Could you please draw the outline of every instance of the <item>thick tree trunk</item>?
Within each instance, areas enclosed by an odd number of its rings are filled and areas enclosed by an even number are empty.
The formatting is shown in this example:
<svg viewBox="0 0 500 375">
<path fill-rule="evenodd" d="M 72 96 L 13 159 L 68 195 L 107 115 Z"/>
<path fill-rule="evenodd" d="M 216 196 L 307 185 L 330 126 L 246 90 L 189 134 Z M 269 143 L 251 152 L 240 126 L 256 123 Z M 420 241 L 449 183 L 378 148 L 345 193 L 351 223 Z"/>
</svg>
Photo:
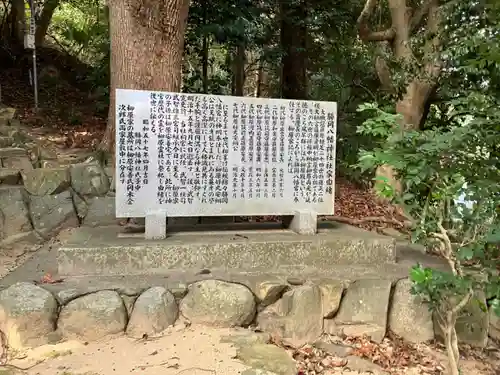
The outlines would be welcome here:
<svg viewBox="0 0 500 375">
<path fill-rule="evenodd" d="M 41 46 L 43 43 L 46 35 L 55 10 L 56 10 L 60 3 L 60 0 L 46 0 L 43 5 L 42 12 L 38 21 L 36 30 L 35 35 L 35 42 L 36 46 Z"/>
<path fill-rule="evenodd" d="M 16 44 L 23 45 L 24 41 L 25 26 L 25 9 L 23 0 L 12 0 L 11 11 L 10 15 L 11 27 L 11 37 L 16 39 Z"/>
<path fill-rule="evenodd" d="M 388 5 L 391 16 L 391 26 L 385 30 L 372 31 L 368 24 L 369 20 L 377 6 L 378 0 L 366 0 L 365 6 L 358 19 L 358 31 L 362 40 L 369 42 L 376 42 L 387 51 L 390 47 L 395 58 L 410 66 L 422 66 L 421 70 L 413 80 L 408 83 L 402 98 L 396 101 L 395 106 L 396 112 L 402 116 L 401 131 L 416 130 L 422 129 L 428 110 L 428 102 L 435 90 L 442 67 L 441 61 L 438 53 L 440 41 L 439 33 L 440 23 L 439 0 L 422 0 L 419 6 L 414 8 L 408 6 L 406 0 L 388 0 Z M 383 89 L 387 92 L 395 94 L 396 90 L 393 84 L 390 70 L 384 58 L 380 56 L 376 60 L 376 70 Z M 425 31 L 428 37 L 426 43 L 424 56 L 418 61 L 412 49 L 411 36 L 420 27 L 425 19 Z M 387 180 L 397 192 L 401 192 L 402 187 L 393 168 L 387 164 L 377 168 L 376 176 Z"/>
<path fill-rule="evenodd" d="M 262 95 L 262 89 L 264 78 L 264 72 L 263 61 L 259 61 L 259 66 L 256 72 L 256 84 L 254 97 L 261 97 Z"/>
<path fill-rule="evenodd" d="M 307 39 L 307 26 L 306 22 L 307 14 L 306 0 L 302 0 L 298 2 L 280 2 L 280 15 L 281 19 L 280 42 L 283 52 L 282 63 L 281 80 L 280 84 L 281 88 L 281 97 L 287 99 L 307 99 L 308 94 L 307 89 L 307 47 L 306 43 Z M 294 216 L 282 216 L 282 225 L 288 228 Z"/>
<path fill-rule="evenodd" d="M 281 20 L 281 27 L 280 40 L 283 50 L 282 65 L 281 88 L 281 97 L 289 99 L 307 99 L 307 48 L 306 50 L 307 30 L 306 20 L 307 16 L 307 9 L 305 1 L 291 3 L 287 2 L 281 2 L 280 6 Z"/>
<path fill-rule="evenodd" d="M 184 36 L 189 6 L 189 0 L 128 0 L 124 1 L 116 0 L 109 0 L 111 48 L 111 63 L 110 103 L 107 129 L 100 145 L 100 149 L 110 152 L 114 159 L 115 141 L 115 88 L 172 91 L 179 91 L 181 83 L 181 71 L 184 42 Z"/>
<path fill-rule="evenodd" d="M 246 53 L 245 45 L 241 42 L 236 48 L 234 57 L 233 62 L 233 77 L 234 87 L 233 96 L 244 96 L 244 89 L 246 76 L 245 75 Z"/>
</svg>

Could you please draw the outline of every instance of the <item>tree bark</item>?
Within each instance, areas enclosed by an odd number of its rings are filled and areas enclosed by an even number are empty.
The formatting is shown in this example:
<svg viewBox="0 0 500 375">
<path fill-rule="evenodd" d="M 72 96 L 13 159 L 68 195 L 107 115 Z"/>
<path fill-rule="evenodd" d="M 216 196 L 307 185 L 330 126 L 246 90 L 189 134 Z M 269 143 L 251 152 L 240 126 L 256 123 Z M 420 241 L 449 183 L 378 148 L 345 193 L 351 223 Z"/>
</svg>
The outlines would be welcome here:
<svg viewBox="0 0 500 375">
<path fill-rule="evenodd" d="M 306 26 L 307 10 L 305 0 L 296 3 L 280 2 L 281 24 L 280 40 L 283 51 L 282 64 L 281 89 L 281 97 L 289 99 L 307 99 L 307 51 L 306 47 L 307 35 L 307 24 Z"/>
<path fill-rule="evenodd" d="M 260 59 L 259 64 L 259 66 L 256 73 L 256 80 L 255 97 L 261 97 L 263 92 L 263 86 L 265 78 L 264 75 L 264 68 L 262 59 Z"/>
<path fill-rule="evenodd" d="M 289 99 L 307 99 L 308 94 L 307 89 L 307 32 L 307 9 L 306 0 L 292 3 L 288 1 L 280 2 L 280 15 L 281 19 L 280 42 L 283 51 L 280 89 L 282 98 Z M 294 216 L 284 216 L 281 218 L 283 227 L 289 227 Z"/>
<path fill-rule="evenodd" d="M 244 89 L 246 76 L 245 74 L 246 52 L 245 45 L 241 41 L 236 47 L 235 55 L 233 61 L 233 71 L 234 89 L 233 96 L 244 96 Z"/>
<path fill-rule="evenodd" d="M 109 0 L 111 48 L 111 62 L 110 103 L 107 127 L 99 148 L 110 153 L 114 159 L 115 141 L 115 88 L 167 91 L 174 92 L 179 91 L 181 84 L 181 74 L 185 31 L 189 6 L 189 0 Z"/>
<path fill-rule="evenodd" d="M 17 44 L 22 45 L 24 44 L 25 22 L 25 9 L 23 0 L 12 0 L 10 19 L 11 23 L 11 37 L 15 38 Z"/>
<path fill-rule="evenodd" d="M 52 19 L 54 12 L 60 4 L 60 0 L 46 0 L 43 5 L 42 11 L 39 19 L 38 20 L 35 35 L 35 42 L 36 46 L 41 46 L 43 43 Z"/>
<path fill-rule="evenodd" d="M 35 34 L 35 42 L 36 46 L 41 46 L 43 43 L 52 19 L 54 12 L 60 4 L 60 0 L 46 0 L 43 5 L 43 8 L 39 19 L 37 23 L 37 26 Z"/>
<path fill-rule="evenodd" d="M 435 90 L 442 67 L 441 61 L 438 54 L 440 21 L 439 0 L 423 0 L 418 8 L 409 7 L 406 0 L 387 0 L 391 17 L 391 26 L 384 30 L 373 31 L 369 26 L 369 20 L 378 4 L 378 0 L 366 0 L 365 6 L 358 18 L 358 33 L 361 39 L 367 42 L 377 42 L 384 48 L 390 47 L 395 58 L 409 66 L 422 66 L 412 80 L 408 82 L 401 99 L 397 100 L 395 104 L 396 112 L 402 116 L 401 131 L 418 130 L 422 128 L 428 111 L 428 102 Z M 425 32 L 428 36 L 424 56 L 419 62 L 411 48 L 411 36 L 417 29 L 422 27 L 426 18 Z M 375 67 L 383 89 L 388 92 L 397 93 L 392 81 L 391 73 L 385 60 L 379 56 L 376 60 Z M 375 176 L 385 178 L 397 192 L 401 192 L 402 187 L 393 168 L 388 165 L 382 165 L 377 170 Z"/>
</svg>

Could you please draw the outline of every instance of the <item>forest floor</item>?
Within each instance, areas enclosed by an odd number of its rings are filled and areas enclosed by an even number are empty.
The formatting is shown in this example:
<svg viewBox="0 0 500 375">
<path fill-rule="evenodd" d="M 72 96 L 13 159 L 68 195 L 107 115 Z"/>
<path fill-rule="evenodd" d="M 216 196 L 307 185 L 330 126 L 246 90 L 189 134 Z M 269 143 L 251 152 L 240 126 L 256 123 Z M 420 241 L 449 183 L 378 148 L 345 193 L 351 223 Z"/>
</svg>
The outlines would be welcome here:
<svg viewBox="0 0 500 375">
<path fill-rule="evenodd" d="M 220 339 L 227 331 L 192 327 L 186 330 L 175 330 L 169 335 L 160 339 L 140 343 L 136 341 L 122 337 L 86 345 L 63 344 L 70 347 L 39 349 L 25 354 L 22 358 L 15 361 L 10 373 L 15 374 L 19 368 L 39 363 L 22 374 L 59 375 L 93 374 L 108 375 L 119 373 L 155 374 L 160 367 L 163 375 L 200 375 L 204 374 L 231 375 L 239 373 L 246 368 L 234 358 L 235 351 L 220 343 Z M 74 158 L 90 154 L 101 138 L 105 129 L 107 111 L 97 99 L 61 80 L 41 80 L 39 86 L 39 111 L 33 110 L 33 92 L 27 75 L 16 69 L 4 69 L 0 71 L 1 93 L 0 103 L 16 109 L 17 116 L 24 126 L 58 156 Z M 401 218 L 396 218 L 394 208 L 378 201 L 369 189 L 358 186 L 341 176 L 337 176 L 336 184 L 335 217 L 346 222 L 369 230 L 402 229 Z M 416 347 L 402 344 L 398 340 L 386 342 L 380 345 L 369 343 L 364 356 L 379 364 L 384 370 L 395 368 L 390 374 L 444 374 L 446 358 L 441 349 L 429 346 Z M 464 374 L 473 375 L 494 374 L 496 369 L 500 368 L 500 355 L 497 350 L 489 351 L 473 351 L 465 348 Z M 30 258 L 37 248 L 0 249 L 0 278 Z M 343 371 L 340 367 L 334 374 L 357 374 L 358 372 Z M 267 217 L 260 220 L 276 220 L 276 217 Z"/>
</svg>

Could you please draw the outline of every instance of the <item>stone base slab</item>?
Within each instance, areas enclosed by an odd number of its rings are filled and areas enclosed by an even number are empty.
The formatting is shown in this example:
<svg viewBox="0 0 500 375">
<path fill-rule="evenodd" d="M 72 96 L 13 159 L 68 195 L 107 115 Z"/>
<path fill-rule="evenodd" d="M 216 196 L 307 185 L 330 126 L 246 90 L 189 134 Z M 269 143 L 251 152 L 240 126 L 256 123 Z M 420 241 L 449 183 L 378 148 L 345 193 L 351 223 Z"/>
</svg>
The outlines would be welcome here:
<svg viewBox="0 0 500 375">
<path fill-rule="evenodd" d="M 130 234 L 122 233 L 122 228 L 117 226 L 93 228 L 83 227 L 75 229 L 73 236 L 58 249 L 58 271 L 61 276 L 160 274 L 173 269 L 233 269 L 246 270 L 265 269 L 274 270 L 284 267 L 302 266 L 325 270 L 339 264 L 368 264 L 372 265 L 392 263 L 396 261 L 395 239 L 344 225 L 327 225 L 320 227 L 316 235 L 299 235 L 289 230 L 279 229 L 281 224 L 260 226 L 255 229 L 246 224 L 236 224 L 228 226 L 227 230 L 214 230 L 208 226 L 204 231 L 202 226 L 197 227 L 197 231 L 169 233 L 167 239 L 159 241 L 145 240 L 143 234 Z"/>
</svg>

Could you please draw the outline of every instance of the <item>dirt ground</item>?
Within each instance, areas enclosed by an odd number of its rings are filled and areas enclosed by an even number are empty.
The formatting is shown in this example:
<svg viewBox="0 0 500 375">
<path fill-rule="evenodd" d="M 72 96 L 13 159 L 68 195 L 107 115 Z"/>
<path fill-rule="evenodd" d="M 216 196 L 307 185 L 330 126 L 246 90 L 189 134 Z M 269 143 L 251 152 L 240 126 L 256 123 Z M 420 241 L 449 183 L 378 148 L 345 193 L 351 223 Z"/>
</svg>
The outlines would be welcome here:
<svg viewBox="0 0 500 375">
<path fill-rule="evenodd" d="M 130 374 L 153 375 L 238 375 L 248 368 L 235 358 L 237 349 L 230 344 L 220 342 L 223 337 L 235 333 L 235 329 L 219 329 L 196 326 L 187 327 L 183 326 L 173 327 L 163 337 L 144 339 L 133 339 L 122 336 L 91 343 L 82 343 L 71 341 L 54 345 L 46 345 L 35 349 L 15 353 L 7 366 L 0 366 L 0 375 L 101 375 Z M 464 375 L 495 375 L 500 367 L 500 362 L 493 362 L 469 358 L 462 361 Z M 397 374 L 408 375 L 445 374 L 444 366 L 438 365 L 426 370 L 414 366 Z M 446 364 L 446 356 L 441 352 L 428 348 L 423 350 L 442 364 Z M 369 373 L 338 369 L 333 372 L 323 373 L 330 375 L 368 375 Z M 2 372 L 4 368 L 9 372 Z"/>
<path fill-rule="evenodd" d="M 36 364 L 27 371 L 27 375 L 107 375 L 137 373 L 145 375 L 175 375 L 179 374 L 190 375 L 237 375 L 244 371 L 247 367 L 232 357 L 236 356 L 236 349 L 229 344 L 219 342 L 223 336 L 230 334 L 230 330 L 194 326 L 189 328 L 177 329 L 173 328 L 166 336 L 144 340 L 137 340 L 124 337 L 120 337 L 100 342 L 94 342 L 87 345 L 72 341 L 55 345 L 48 345 L 23 353 L 17 353 L 18 360 L 12 360 L 11 364 L 24 369 Z"/>
</svg>

